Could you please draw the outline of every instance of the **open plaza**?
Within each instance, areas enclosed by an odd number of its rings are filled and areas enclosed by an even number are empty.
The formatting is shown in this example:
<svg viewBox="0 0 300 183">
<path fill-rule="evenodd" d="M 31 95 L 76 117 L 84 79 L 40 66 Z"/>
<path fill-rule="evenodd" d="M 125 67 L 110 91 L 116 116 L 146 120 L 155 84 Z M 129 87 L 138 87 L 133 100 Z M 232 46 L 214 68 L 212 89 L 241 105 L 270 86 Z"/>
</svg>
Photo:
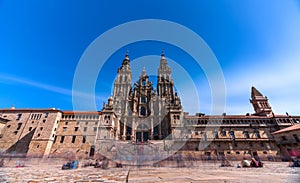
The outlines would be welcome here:
<svg viewBox="0 0 300 183">
<path fill-rule="evenodd" d="M 85 167 L 81 166 L 83 162 L 79 162 L 79 168 L 72 170 L 61 170 L 62 165 L 65 161 L 57 159 L 47 159 L 43 160 L 39 159 L 26 159 L 22 160 L 8 159 L 5 162 L 5 166 L 0 168 L 0 182 L 40 183 L 45 182 L 49 183 L 76 182 L 80 183 L 89 182 L 136 182 L 140 183 L 169 182 L 176 182 L 180 183 L 189 182 L 228 182 L 244 182 L 254 183 L 261 182 L 266 183 L 264 182 L 280 183 L 284 182 L 289 183 L 298 183 L 300 180 L 300 168 L 294 168 L 288 167 L 289 163 L 287 162 L 264 162 L 264 168 L 238 168 L 235 166 L 241 162 L 231 162 L 235 165 L 231 167 L 220 167 L 220 162 L 216 161 L 207 162 L 199 161 L 185 161 L 183 167 L 178 167 L 176 162 L 172 161 L 165 161 L 160 167 L 148 166 L 124 166 L 120 168 L 116 168 L 111 161 L 108 169 L 94 168 L 93 166 Z M 16 161 L 23 161 L 25 166 L 17 168 L 15 165 Z"/>
</svg>

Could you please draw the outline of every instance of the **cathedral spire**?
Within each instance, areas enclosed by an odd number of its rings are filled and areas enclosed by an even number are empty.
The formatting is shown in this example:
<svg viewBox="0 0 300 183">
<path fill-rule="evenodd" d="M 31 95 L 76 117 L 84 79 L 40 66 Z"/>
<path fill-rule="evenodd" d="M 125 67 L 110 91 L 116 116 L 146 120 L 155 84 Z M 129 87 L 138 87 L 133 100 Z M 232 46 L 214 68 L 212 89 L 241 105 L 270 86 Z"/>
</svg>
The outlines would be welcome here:
<svg viewBox="0 0 300 183">
<path fill-rule="evenodd" d="M 118 68 L 117 76 L 114 82 L 113 97 L 114 101 L 118 102 L 126 99 L 129 94 L 129 93 L 131 86 L 132 76 L 132 72 L 130 66 L 130 61 L 128 51 L 126 51 L 125 57 L 120 68 Z"/>
<path fill-rule="evenodd" d="M 158 69 L 158 75 L 161 79 L 162 78 L 169 80 L 171 79 L 171 70 L 169 66 L 168 67 L 167 58 L 166 60 L 164 52 L 163 50 L 161 54 L 160 65 Z"/>
<path fill-rule="evenodd" d="M 129 60 L 129 54 L 128 49 L 126 52 L 125 59 Z"/>
<path fill-rule="evenodd" d="M 169 66 L 168 65 L 167 60 L 163 51 L 162 52 L 160 61 L 160 65 L 158 69 L 158 75 L 157 86 L 158 94 L 159 96 L 168 98 L 169 101 L 173 101 L 174 97 L 175 99 L 174 90 L 174 85 L 173 81 L 171 77 L 171 70 Z"/>
<path fill-rule="evenodd" d="M 164 51 L 162 51 L 161 55 L 160 64 L 160 68 L 167 69 L 169 68 L 167 62 L 166 58 L 165 57 Z"/>
<path fill-rule="evenodd" d="M 130 65 L 130 61 L 128 51 L 126 51 L 126 54 L 124 59 L 122 63 L 122 67 L 125 66 L 129 66 Z"/>
<path fill-rule="evenodd" d="M 141 76 L 145 77 L 143 76 L 147 76 L 145 67 L 144 66 L 141 74 Z"/>
<path fill-rule="evenodd" d="M 165 59 L 165 55 L 163 49 L 161 55 L 161 60 Z"/>
</svg>

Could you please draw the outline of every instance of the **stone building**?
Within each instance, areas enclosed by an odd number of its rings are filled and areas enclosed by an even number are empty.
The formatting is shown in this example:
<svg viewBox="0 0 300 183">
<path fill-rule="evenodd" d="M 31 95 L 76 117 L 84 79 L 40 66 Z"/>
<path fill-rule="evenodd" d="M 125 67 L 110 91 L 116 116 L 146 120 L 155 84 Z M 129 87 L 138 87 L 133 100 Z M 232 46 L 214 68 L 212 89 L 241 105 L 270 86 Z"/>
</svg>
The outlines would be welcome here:
<svg viewBox="0 0 300 183">
<path fill-rule="evenodd" d="M 89 157 L 98 154 L 108 155 L 113 158 L 123 155 L 128 156 L 143 154 L 165 157 L 174 152 L 191 153 L 196 156 L 207 159 L 218 158 L 225 156 L 235 158 L 240 158 L 247 154 L 264 158 L 278 156 L 280 148 L 275 140 L 273 132 L 296 125 L 300 122 L 300 116 L 280 115 L 274 114 L 267 98 L 260 93 L 255 87 L 251 87 L 251 98 L 250 102 L 253 106 L 255 112 L 251 114 L 239 115 L 229 115 L 225 113 L 218 115 L 207 115 L 200 113 L 193 115 L 183 111 L 180 98 L 175 91 L 175 84 L 171 74 L 172 73 L 164 54 L 162 53 L 157 74 L 157 84 L 155 88 L 144 68 L 136 82 L 132 83 L 132 73 L 128 53 L 124 58 L 121 66 L 117 71 L 117 76 L 114 82 L 112 95 L 104 105 L 102 111 L 65 111 L 54 109 L 0 109 L 0 149 L 7 155 L 19 155 L 53 157 L 75 155 L 79 157 Z"/>
<path fill-rule="evenodd" d="M 101 116 L 101 112 L 79 111 L 81 112 L 67 111 L 62 111 L 62 115 L 58 123 L 58 127 L 57 127 L 55 136 L 53 140 L 53 143 L 50 154 L 51 153 L 50 157 L 55 157 L 59 156 L 60 157 L 66 155 L 66 154 L 79 156 L 84 158 L 85 157 L 94 156 L 95 152 L 95 139 L 97 139 L 97 133 L 100 121 L 99 121 Z"/>
<path fill-rule="evenodd" d="M 240 157 L 245 154 L 249 154 L 253 156 L 257 155 L 266 158 L 273 157 L 278 155 L 278 148 L 276 145 L 274 137 L 272 133 L 280 129 L 300 123 L 300 116 L 279 115 L 275 115 L 272 110 L 267 98 L 262 95 L 255 87 L 252 87 L 251 92 L 251 99 L 250 101 L 253 106 L 255 112 L 254 114 L 238 115 L 226 115 L 225 113 L 221 116 L 198 114 L 191 116 L 187 114 L 184 115 L 184 125 L 188 131 L 187 134 L 189 139 L 182 149 L 187 150 L 192 150 L 197 151 L 202 150 L 199 154 L 206 155 L 208 159 L 212 156 L 225 156 Z M 199 141 L 203 141 L 202 145 L 199 145 Z"/>
<path fill-rule="evenodd" d="M 112 115 L 115 114 L 117 119 L 116 123 L 110 125 L 109 130 L 102 128 L 102 134 L 110 132 L 110 139 L 107 134 L 99 139 L 97 144 L 111 143 L 120 141 L 149 142 L 159 145 L 165 146 L 157 148 L 172 151 L 191 151 L 200 156 L 208 158 L 224 156 L 241 157 L 245 154 L 249 154 L 253 156 L 267 157 L 276 156 L 278 151 L 272 132 L 299 123 L 300 116 L 276 115 L 273 112 L 267 97 L 263 96 L 255 87 L 251 87 L 251 97 L 250 102 L 253 106 L 255 113 L 242 115 L 207 115 L 199 113 L 195 115 L 190 115 L 182 110 L 180 99 L 174 90 L 174 82 L 171 76 L 171 70 L 163 53 L 161 56 L 160 65 L 158 69 L 157 86 L 155 90 L 144 69 L 141 74 L 138 81 L 131 85 L 132 81 L 130 65 L 131 64 L 127 53 L 121 67 L 118 70 L 118 74 L 114 84 L 114 88 L 112 96 L 108 100 L 108 104 L 105 104 L 102 112 Z"/>
<path fill-rule="evenodd" d="M 284 160 L 288 160 L 292 157 L 300 157 L 300 124 L 297 124 L 277 131 L 273 133 L 277 145 L 280 151 L 281 158 Z"/>
<path fill-rule="evenodd" d="M 58 122 L 61 118 L 62 111 L 54 109 L 16 109 L 13 107 L 10 109 L 4 109 L 0 110 L 1 121 L 6 125 L 0 129 L 0 149 L 6 153 L 12 155 L 16 156 L 25 155 L 29 155 L 48 156 L 50 153 L 56 133 L 56 130 L 58 126 Z"/>
</svg>

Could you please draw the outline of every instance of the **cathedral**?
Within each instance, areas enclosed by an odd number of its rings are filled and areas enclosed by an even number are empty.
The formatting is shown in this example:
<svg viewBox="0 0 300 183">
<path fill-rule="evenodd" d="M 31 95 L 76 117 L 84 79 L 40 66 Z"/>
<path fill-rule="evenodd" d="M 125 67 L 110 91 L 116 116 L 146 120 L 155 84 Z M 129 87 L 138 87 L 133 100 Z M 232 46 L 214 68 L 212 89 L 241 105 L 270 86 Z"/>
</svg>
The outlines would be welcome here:
<svg viewBox="0 0 300 183">
<path fill-rule="evenodd" d="M 279 144 L 274 137 L 274 132 L 296 125 L 300 123 L 300 116 L 292 116 L 288 114 L 280 115 L 274 113 L 266 97 L 254 87 L 251 88 L 251 97 L 250 102 L 254 108 L 254 113 L 235 115 L 229 115 L 225 113 L 218 115 L 208 115 L 201 113 L 191 115 L 183 109 L 180 98 L 175 91 L 175 84 L 172 78 L 172 72 L 163 52 L 161 55 L 159 67 L 157 71 L 157 83 L 156 88 L 143 68 L 137 81 L 133 83 L 129 56 L 128 52 L 117 70 L 117 76 L 114 82 L 112 95 L 108 99 L 101 111 L 64 111 L 53 108 L 47 109 L 17 109 L 13 107 L 9 109 L 0 109 L 0 153 L 6 156 L 63 157 L 72 154 L 80 158 L 93 157 L 100 154 L 107 156 L 112 159 L 131 159 L 127 157 L 139 154 L 155 157 L 159 156 L 164 158 L 173 153 L 180 152 L 184 154 L 191 154 L 195 157 L 203 159 L 219 158 L 225 156 L 240 159 L 247 154 L 254 156 L 259 156 L 263 159 L 267 159 L 279 157 L 284 153 Z M 300 139 L 299 134 L 292 134 L 295 138 Z M 284 146 L 287 151 L 292 149 Z"/>
<path fill-rule="evenodd" d="M 130 140 L 138 142 L 145 142 L 149 140 L 160 140 L 170 138 L 172 138 L 173 131 L 175 126 L 173 122 L 181 120 L 183 112 L 180 99 L 174 89 L 174 82 L 171 76 L 171 70 L 163 53 L 162 52 L 159 69 L 158 69 L 156 90 L 154 89 L 153 82 L 150 81 L 145 69 L 143 69 L 137 83 L 136 81 L 132 87 L 132 76 L 128 54 L 127 53 L 120 68 L 118 68 L 117 77 L 114 83 L 113 94 L 108 100 L 108 104 L 105 104 L 102 111 L 105 120 L 113 114 L 117 115 L 118 123 L 116 126 L 118 126 L 117 130 L 109 134 L 102 133 L 104 138 L 113 138 L 116 140 Z M 170 117 L 175 120 L 170 120 Z"/>
</svg>

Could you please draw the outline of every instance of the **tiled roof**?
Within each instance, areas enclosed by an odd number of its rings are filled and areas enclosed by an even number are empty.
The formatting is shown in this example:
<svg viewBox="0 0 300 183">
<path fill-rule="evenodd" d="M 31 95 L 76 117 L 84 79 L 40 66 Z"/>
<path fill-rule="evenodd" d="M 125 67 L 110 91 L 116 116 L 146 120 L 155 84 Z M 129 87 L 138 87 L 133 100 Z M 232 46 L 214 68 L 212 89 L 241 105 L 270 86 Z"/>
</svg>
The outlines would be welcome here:
<svg viewBox="0 0 300 183">
<path fill-rule="evenodd" d="M 215 115 L 204 115 L 200 116 L 194 115 L 185 115 L 184 117 L 187 119 L 221 119 L 219 118 L 224 119 L 265 119 L 282 118 L 300 118 L 300 116 L 292 116 L 282 115 L 266 116 L 250 115 L 252 114 L 248 115 Z"/>
<path fill-rule="evenodd" d="M 296 124 L 296 125 L 291 126 L 280 130 L 273 133 L 273 134 L 277 134 L 290 131 L 299 130 L 300 130 L 300 124 Z"/>
<path fill-rule="evenodd" d="M 63 114 L 96 114 L 100 115 L 101 113 L 102 112 L 94 111 L 63 111 Z"/>
<path fill-rule="evenodd" d="M 220 119 L 218 118 L 227 119 L 268 119 L 273 117 L 264 116 L 248 115 L 249 116 L 245 115 L 223 115 L 225 116 L 221 115 L 210 115 L 198 116 L 194 115 L 196 116 L 192 116 L 188 115 L 190 116 L 185 116 L 186 119 L 193 119 L 197 118 L 204 119 Z"/>
<path fill-rule="evenodd" d="M 12 108 L 0 109 L 0 112 L 51 112 L 49 111 L 61 112 L 61 110 L 60 109 L 52 108 L 19 108 L 17 109 L 13 107 Z"/>
</svg>

